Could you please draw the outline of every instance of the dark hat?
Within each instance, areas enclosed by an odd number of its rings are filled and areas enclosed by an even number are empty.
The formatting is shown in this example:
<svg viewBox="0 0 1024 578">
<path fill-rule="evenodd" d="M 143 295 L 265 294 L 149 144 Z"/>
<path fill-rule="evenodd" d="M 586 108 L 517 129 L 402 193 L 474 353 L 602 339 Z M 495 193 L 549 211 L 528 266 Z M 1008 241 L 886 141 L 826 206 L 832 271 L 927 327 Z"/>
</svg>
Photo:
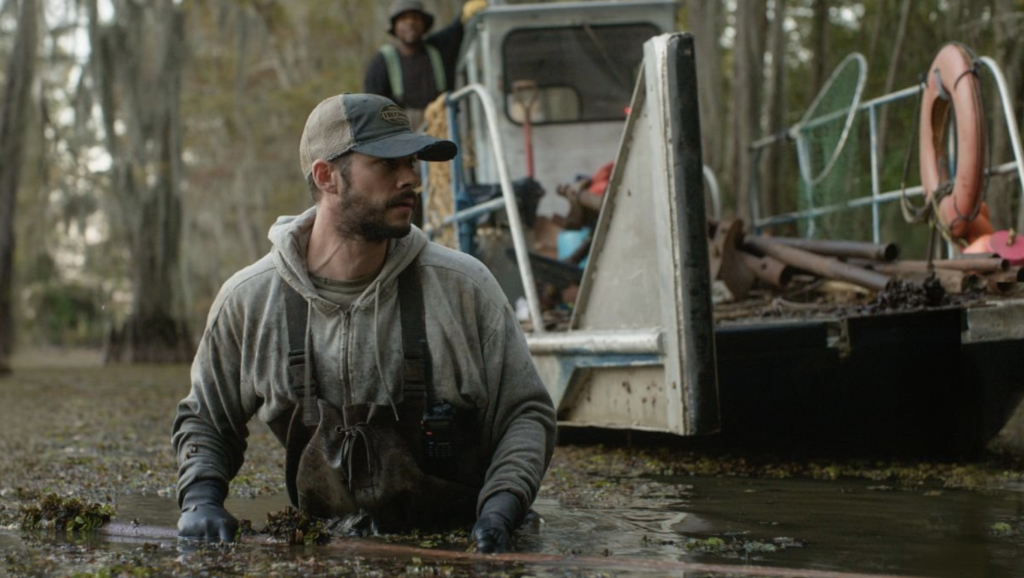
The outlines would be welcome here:
<svg viewBox="0 0 1024 578">
<path fill-rule="evenodd" d="M 434 21 L 434 16 L 426 11 L 422 2 L 418 0 L 395 0 L 392 4 L 390 10 L 390 26 L 387 33 L 394 35 L 395 21 L 402 14 L 409 12 L 418 12 L 423 16 L 425 25 L 425 32 L 432 28 Z"/>
<path fill-rule="evenodd" d="M 348 152 L 353 151 L 379 158 L 397 158 L 416 154 L 418 159 L 433 162 L 450 160 L 459 152 L 454 142 L 412 131 L 410 122 L 404 110 L 385 97 L 369 94 L 346 94 L 331 97 L 323 101 L 312 111 L 307 120 L 300 145 L 300 162 L 304 177 L 311 173 L 313 162 L 318 159 L 333 160 Z"/>
</svg>

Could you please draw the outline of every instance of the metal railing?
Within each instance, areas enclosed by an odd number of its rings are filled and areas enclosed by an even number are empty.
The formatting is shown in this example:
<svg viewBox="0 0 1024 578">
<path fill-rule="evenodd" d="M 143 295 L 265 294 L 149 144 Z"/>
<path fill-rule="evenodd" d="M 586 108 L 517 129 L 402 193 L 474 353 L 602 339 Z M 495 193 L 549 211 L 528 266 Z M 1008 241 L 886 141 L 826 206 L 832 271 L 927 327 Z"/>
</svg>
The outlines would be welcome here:
<svg viewBox="0 0 1024 578">
<path fill-rule="evenodd" d="M 517 263 L 534 333 L 544 333 L 543 320 L 519 210 L 513 186 L 509 174 L 503 146 L 500 136 L 493 100 L 481 84 L 470 84 L 450 94 L 447 99 L 449 138 L 459 145 L 458 103 L 472 95 L 479 99 L 487 125 L 487 132 L 497 169 L 502 197 L 455 212 L 443 219 L 441 227 L 456 226 L 461 222 L 504 208 L 508 219 Z M 455 198 L 453 206 L 458 206 L 458 197 L 463 190 L 462 180 L 463 176 L 462 155 L 458 154 L 453 161 L 452 174 L 452 193 Z"/>
<path fill-rule="evenodd" d="M 881 243 L 880 206 L 885 203 L 899 201 L 904 194 L 908 196 L 924 196 L 921 185 L 881 192 L 881 182 L 878 135 L 878 111 L 881 107 L 904 99 L 918 97 L 924 87 L 918 84 L 859 104 L 856 108 L 856 114 L 866 112 L 869 117 L 869 136 L 871 176 L 871 195 L 852 199 L 847 202 L 761 217 L 757 166 L 762 152 L 769 146 L 781 140 L 791 139 L 802 131 L 842 118 L 849 112 L 849 107 L 806 123 L 798 123 L 782 134 L 770 136 L 754 142 L 750 147 L 754 169 L 749 196 L 753 228 L 756 232 L 766 228 L 802 220 L 807 221 L 829 214 L 868 206 L 872 207 L 872 242 Z M 1024 201 L 1024 166 L 1020 160 L 1024 158 L 1018 124 L 1014 114 L 1005 78 L 1001 69 L 996 62 L 985 55 L 977 60 L 991 72 L 996 83 L 1015 160 L 990 168 L 985 174 L 990 175 L 1011 173 L 1016 170 L 1021 187 L 1022 201 Z"/>
</svg>

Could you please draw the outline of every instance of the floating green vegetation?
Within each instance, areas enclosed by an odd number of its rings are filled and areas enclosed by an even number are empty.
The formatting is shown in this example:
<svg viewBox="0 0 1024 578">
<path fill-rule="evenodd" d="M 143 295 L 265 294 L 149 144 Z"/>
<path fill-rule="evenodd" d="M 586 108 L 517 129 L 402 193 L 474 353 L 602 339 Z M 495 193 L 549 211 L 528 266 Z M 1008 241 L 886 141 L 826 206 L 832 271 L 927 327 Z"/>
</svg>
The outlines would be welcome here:
<svg viewBox="0 0 1024 578">
<path fill-rule="evenodd" d="M 327 543 L 330 539 L 331 535 L 325 520 L 313 517 L 304 512 L 289 507 L 276 513 L 268 513 L 266 526 L 259 532 L 267 535 L 276 540 L 293 545 L 319 545 Z"/>
<path fill-rule="evenodd" d="M 714 536 L 703 538 L 690 538 L 683 544 L 686 550 L 693 553 L 733 558 L 758 559 L 760 554 L 769 554 L 792 548 L 803 548 L 803 543 L 788 537 L 778 537 L 769 541 L 758 539 L 746 539 L 742 536 L 730 536 L 726 538 Z"/>
<path fill-rule="evenodd" d="M 415 529 L 407 533 L 399 534 L 384 534 L 379 537 L 387 542 L 411 545 L 427 549 L 442 549 L 475 551 L 475 545 L 471 539 L 468 529 L 461 528 L 445 532 L 430 533 Z"/>
<path fill-rule="evenodd" d="M 124 577 L 137 578 L 147 578 L 158 575 L 158 568 L 148 565 L 136 565 L 132 563 L 121 563 L 108 567 L 100 568 L 92 572 L 76 572 L 70 575 L 73 578 L 120 578 Z"/>
<path fill-rule="evenodd" d="M 414 529 L 407 533 L 395 534 L 378 534 L 369 517 L 361 514 L 340 518 L 328 519 L 313 517 L 290 506 L 281 511 L 269 513 L 267 517 L 267 524 L 257 532 L 252 529 L 251 521 L 242 520 L 240 526 L 240 535 L 265 535 L 276 541 L 293 545 L 324 545 L 333 537 L 374 536 L 382 541 L 433 549 L 473 550 L 474 545 L 467 529 L 459 529 L 443 532 L 429 533 Z"/>
<path fill-rule="evenodd" d="M 1017 532 L 1012 525 L 1006 522 L 998 522 L 990 525 L 989 532 L 993 537 L 1006 538 L 1015 536 Z"/>
<path fill-rule="evenodd" d="M 97 529 L 112 518 L 115 511 L 111 505 L 84 502 L 77 498 L 62 498 L 52 493 L 44 496 L 38 506 L 25 506 L 21 507 L 22 517 L 22 528 L 26 530 L 60 530 L 68 532 L 89 532 Z"/>
<path fill-rule="evenodd" d="M 710 537 L 706 538 L 692 538 L 687 540 L 685 546 L 687 550 L 696 552 L 717 554 L 722 553 L 727 549 L 727 544 L 722 538 L 716 537 Z"/>
</svg>

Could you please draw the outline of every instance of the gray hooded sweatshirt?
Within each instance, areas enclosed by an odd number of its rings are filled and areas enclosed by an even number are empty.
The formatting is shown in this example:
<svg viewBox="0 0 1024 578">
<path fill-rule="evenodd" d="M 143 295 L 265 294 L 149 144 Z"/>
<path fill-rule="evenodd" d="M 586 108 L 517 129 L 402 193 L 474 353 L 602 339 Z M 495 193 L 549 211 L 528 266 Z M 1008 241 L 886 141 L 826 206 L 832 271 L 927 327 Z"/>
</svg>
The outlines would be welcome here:
<svg viewBox="0 0 1024 578">
<path fill-rule="evenodd" d="M 484 265 L 474 258 L 429 242 L 423 232 L 414 227 L 408 236 L 390 242 L 387 259 L 379 275 L 347 311 L 317 295 L 306 270 L 305 253 L 316 212 L 313 207 L 298 217 L 280 217 L 268 233 L 274 247 L 267 256 L 232 276 L 221 289 L 209 313 L 206 328 L 192 366 L 190 394 L 179 403 L 172 437 L 179 467 L 178 490 L 179 504 L 190 486 L 198 482 L 218 484 L 223 494 L 243 463 L 249 420 L 254 416 L 271 425 L 288 419 L 298 401 L 288 379 L 288 334 L 283 283 L 291 286 L 309 303 L 308 335 L 319 396 L 339 408 L 354 404 L 373 403 L 388 408 L 402 399 L 403 352 L 396 277 L 418 256 L 435 397 L 449 402 L 456 411 L 471 412 L 479 426 L 476 461 L 482 486 L 476 509 L 494 494 L 505 490 L 518 497 L 524 512 L 532 504 L 551 457 L 555 441 L 555 415 L 551 399 L 537 373 L 516 318 L 498 284 Z"/>
</svg>

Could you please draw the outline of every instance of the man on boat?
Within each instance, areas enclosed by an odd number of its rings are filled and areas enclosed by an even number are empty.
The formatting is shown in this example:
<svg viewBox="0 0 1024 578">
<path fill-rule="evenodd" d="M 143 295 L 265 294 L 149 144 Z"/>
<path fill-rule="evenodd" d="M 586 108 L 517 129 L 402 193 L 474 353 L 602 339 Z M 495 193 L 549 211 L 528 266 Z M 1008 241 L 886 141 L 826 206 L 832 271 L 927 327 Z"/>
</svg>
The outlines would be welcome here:
<svg viewBox="0 0 1024 578">
<path fill-rule="evenodd" d="M 178 463 L 179 536 L 218 540 L 233 540 L 238 521 L 223 507 L 229 484 L 243 463 L 249 420 L 255 415 L 268 424 L 286 449 L 286 483 L 292 503 L 318 517 L 367 516 L 381 532 L 474 525 L 472 534 L 481 553 L 510 549 L 510 535 L 532 504 L 551 457 L 555 438 L 555 414 L 550 398 L 535 369 L 517 319 L 492 274 L 476 259 L 429 242 L 424 233 L 410 223 L 419 175 L 416 161 L 447 162 L 457 154 L 455 143 L 412 132 L 405 111 L 386 98 L 367 94 L 344 94 L 325 99 L 310 113 L 300 143 L 300 162 L 315 205 L 297 217 L 280 217 L 268 235 L 274 246 L 268 255 L 234 275 L 220 288 L 192 367 L 192 392 L 179 404 L 172 435 Z"/>
<path fill-rule="evenodd" d="M 464 4 L 460 15 L 442 29 L 427 35 L 434 23 L 434 16 L 427 12 L 421 0 L 395 0 L 390 6 L 390 26 L 387 32 L 394 38 L 394 42 L 382 46 L 368 64 L 364 79 L 364 92 L 385 96 L 405 108 L 414 129 L 418 129 L 424 120 L 424 108 L 440 94 L 451 89 L 455 78 L 454 71 L 464 32 L 464 23 L 487 5 L 486 0 L 470 0 Z"/>
</svg>

